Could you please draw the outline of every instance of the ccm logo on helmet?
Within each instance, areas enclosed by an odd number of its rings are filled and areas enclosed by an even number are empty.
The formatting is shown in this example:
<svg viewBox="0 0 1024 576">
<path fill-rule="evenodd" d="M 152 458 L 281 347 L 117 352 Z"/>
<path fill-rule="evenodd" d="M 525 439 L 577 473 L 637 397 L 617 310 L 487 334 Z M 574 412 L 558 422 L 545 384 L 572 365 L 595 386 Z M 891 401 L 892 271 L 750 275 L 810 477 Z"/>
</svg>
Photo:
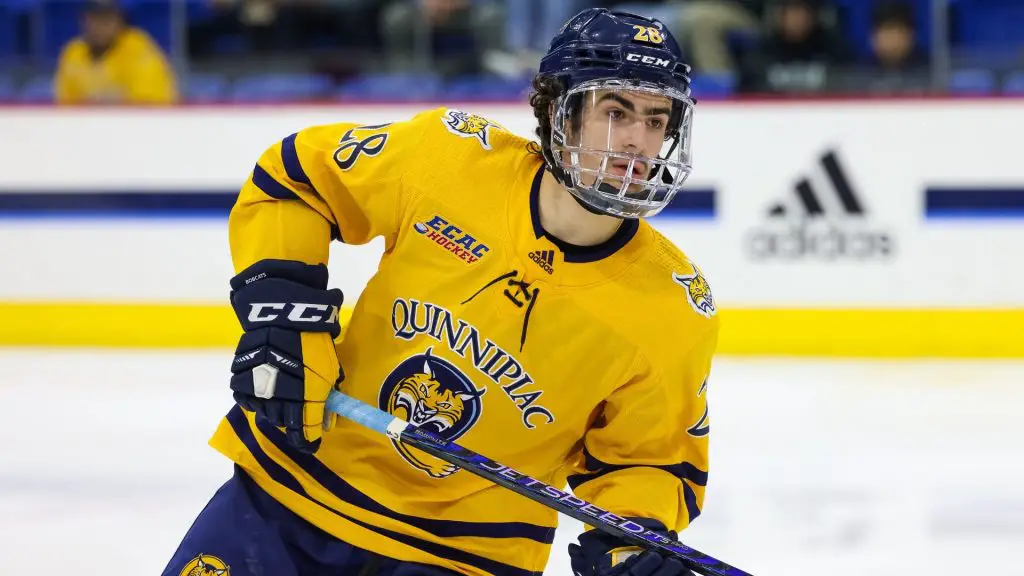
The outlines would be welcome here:
<svg viewBox="0 0 1024 576">
<path fill-rule="evenodd" d="M 666 68 L 671 65 L 671 61 L 668 59 L 634 53 L 627 53 L 626 60 L 632 62 L 640 62 L 644 64 Z"/>
<path fill-rule="evenodd" d="M 338 306 L 332 306 L 320 304 L 302 303 L 252 303 L 248 317 L 249 322 L 263 322 L 272 321 L 280 317 L 282 312 L 288 308 L 287 319 L 294 322 L 318 322 L 337 323 L 339 311 Z M 331 314 L 324 321 L 324 315 L 316 312 L 327 312 Z"/>
</svg>

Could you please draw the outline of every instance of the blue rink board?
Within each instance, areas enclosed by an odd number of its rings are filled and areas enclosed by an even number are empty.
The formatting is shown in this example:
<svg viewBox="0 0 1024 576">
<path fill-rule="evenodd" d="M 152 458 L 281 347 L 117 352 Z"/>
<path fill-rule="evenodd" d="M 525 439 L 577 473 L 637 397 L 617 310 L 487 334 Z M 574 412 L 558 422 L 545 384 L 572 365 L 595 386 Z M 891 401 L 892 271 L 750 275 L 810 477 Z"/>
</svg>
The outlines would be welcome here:
<svg viewBox="0 0 1024 576">
<path fill-rule="evenodd" d="M 237 191 L 207 190 L 192 191 L 158 191 L 136 192 L 86 191 L 51 191 L 26 193 L 10 191 L 0 191 L 0 218 L 226 218 L 237 196 Z M 716 192 L 710 189 L 693 189 L 680 192 L 660 216 L 680 218 L 713 219 L 716 215 Z"/>
<path fill-rule="evenodd" d="M 998 218 L 1024 218 L 1024 187 L 930 187 L 925 192 L 925 217 L 931 219 L 975 219 Z"/>
<path fill-rule="evenodd" d="M 237 196 L 237 191 L 213 190 L 128 192 L 122 191 L 55 191 L 38 192 L 0 191 L 0 218 L 226 218 Z M 932 186 L 924 191 L 924 216 L 929 219 L 961 219 L 1024 218 L 1024 187 L 948 187 Z M 713 219 L 717 217 L 718 191 L 711 189 L 688 189 L 676 196 L 673 202 L 658 218 Z"/>
</svg>

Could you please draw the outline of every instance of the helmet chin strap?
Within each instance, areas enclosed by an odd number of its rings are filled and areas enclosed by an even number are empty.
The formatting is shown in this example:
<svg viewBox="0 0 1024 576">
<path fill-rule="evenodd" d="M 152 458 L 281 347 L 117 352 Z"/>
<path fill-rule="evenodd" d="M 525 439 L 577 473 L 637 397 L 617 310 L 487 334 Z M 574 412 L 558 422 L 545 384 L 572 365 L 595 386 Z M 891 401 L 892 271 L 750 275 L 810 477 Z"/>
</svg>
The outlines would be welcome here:
<svg viewBox="0 0 1024 576">
<path fill-rule="evenodd" d="M 562 185 L 571 198 L 581 207 L 588 212 L 597 215 L 604 216 L 608 216 L 622 220 L 620 217 L 607 213 L 592 206 L 580 198 L 572 192 L 574 185 L 571 178 L 568 173 L 557 165 L 553 159 L 553 155 L 549 146 L 542 146 L 542 153 L 547 171 L 553 176 L 558 183 Z M 613 194 L 617 192 L 615 188 L 609 184 L 603 183 L 599 189 Z"/>
<path fill-rule="evenodd" d="M 562 169 L 555 160 L 553 151 L 549 142 L 541 145 L 541 151 L 548 171 L 565 189 L 576 202 L 580 206 L 585 210 L 595 215 L 608 216 L 622 220 L 620 217 L 610 214 L 592 206 L 583 200 L 576 194 L 571 191 L 576 187 L 573 180 L 566 170 Z M 615 195 L 619 191 L 608 183 L 603 183 L 598 189 Z"/>
<path fill-rule="evenodd" d="M 602 211 L 588 204 L 576 195 L 569 191 L 567 186 L 567 191 L 572 198 L 584 209 L 593 214 L 611 217 L 622 220 L 622 218 Z M 608 184 L 602 184 L 599 189 L 606 187 L 610 189 L 609 191 L 614 192 L 614 187 Z"/>
<path fill-rule="evenodd" d="M 585 210 L 593 214 L 618 218 L 617 216 L 609 214 L 590 205 L 581 199 L 571 191 L 574 187 L 572 180 L 568 173 L 557 165 L 553 160 L 550 147 L 544 145 L 542 152 L 547 170 L 575 201 Z M 614 187 L 606 183 L 602 183 L 601 188 L 610 193 L 616 193 L 617 191 Z"/>
</svg>

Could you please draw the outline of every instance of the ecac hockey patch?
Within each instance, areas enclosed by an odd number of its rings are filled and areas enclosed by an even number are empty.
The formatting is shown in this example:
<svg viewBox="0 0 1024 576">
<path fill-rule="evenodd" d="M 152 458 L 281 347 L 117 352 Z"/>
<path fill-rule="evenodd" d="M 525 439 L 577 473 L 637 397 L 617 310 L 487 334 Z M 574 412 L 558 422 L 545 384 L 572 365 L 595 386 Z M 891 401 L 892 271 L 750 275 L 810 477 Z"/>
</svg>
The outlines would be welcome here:
<svg viewBox="0 0 1024 576">
<path fill-rule="evenodd" d="M 473 263 L 482 258 L 489 252 L 490 248 L 466 231 L 439 215 L 435 215 L 425 222 L 417 222 L 413 224 L 413 230 L 434 242 L 457 258 L 469 264 Z"/>
</svg>

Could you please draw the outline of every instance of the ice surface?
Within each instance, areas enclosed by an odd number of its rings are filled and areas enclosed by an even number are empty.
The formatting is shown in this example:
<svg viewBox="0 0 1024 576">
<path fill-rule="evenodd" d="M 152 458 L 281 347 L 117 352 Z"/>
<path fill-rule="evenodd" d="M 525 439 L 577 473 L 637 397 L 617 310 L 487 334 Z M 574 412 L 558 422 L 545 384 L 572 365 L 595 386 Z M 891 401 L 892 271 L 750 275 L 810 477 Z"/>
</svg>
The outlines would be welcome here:
<svg viewBox="0 0 1024 576">
<path fill-rule="evenodd" d="M 761 576 L 885 576 L 999 573 L 1024 575 L 1020 551 L 1024 545 L 1024 362 L 880 362 L 719 359 L 710 382 L 712 463 L 705 513 L 682 537 L 686 543 Z M 231 469 L 205 442 L 231 401 L 226 387 L 230 352 L 69 351 L 0 349 L 0 574 L 62 575 L 91 576 L 112 573 L 158 575 L 189 524 Z M 547 575 L 569 575 L 564 549 L 580 526 L 567 518 L 558 534 Z"/>
</svg>

